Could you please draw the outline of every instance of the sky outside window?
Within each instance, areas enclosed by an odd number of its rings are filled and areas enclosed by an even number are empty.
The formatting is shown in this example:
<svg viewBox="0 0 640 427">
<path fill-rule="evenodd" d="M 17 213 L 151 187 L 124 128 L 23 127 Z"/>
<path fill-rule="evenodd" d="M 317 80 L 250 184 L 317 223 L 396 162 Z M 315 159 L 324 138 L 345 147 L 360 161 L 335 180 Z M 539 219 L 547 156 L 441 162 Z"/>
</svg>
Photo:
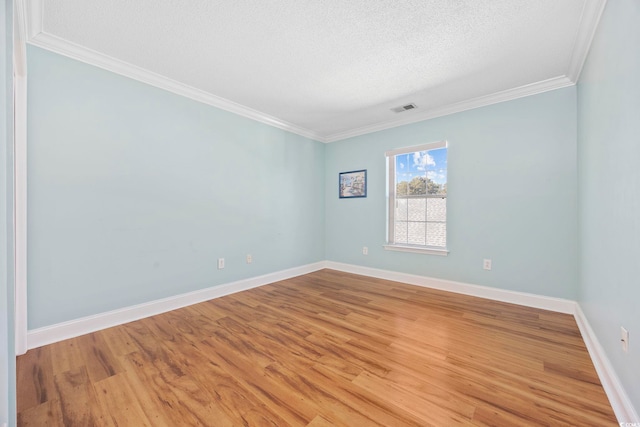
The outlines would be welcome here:
<svg viewBox="0 0 640 427">
<path fill-rule="evenodd" d="M 404 181 L 409 182 L 415 177 L 424 176 L 436 183 L 442 185 L 447 183 L 447 148 L 442 148 L 438 149 L 404 154 L 396 156 L 396 184 Z"/>
</svg>

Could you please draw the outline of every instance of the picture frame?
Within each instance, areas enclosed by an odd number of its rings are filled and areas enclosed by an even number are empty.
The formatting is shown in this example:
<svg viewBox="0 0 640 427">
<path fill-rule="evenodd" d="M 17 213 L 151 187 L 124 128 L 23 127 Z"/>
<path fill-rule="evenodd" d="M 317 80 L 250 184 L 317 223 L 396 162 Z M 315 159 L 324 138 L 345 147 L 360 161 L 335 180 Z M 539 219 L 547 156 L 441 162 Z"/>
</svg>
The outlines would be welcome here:
<svg viewBox="0 0 640 427">
<path fill-rule="evenodd" d="M 339 173 L 339 199 L 350 198 L 360 198 L 367 197 L 367 169 L 363 170 L 358 170 Z"/>
</svg>

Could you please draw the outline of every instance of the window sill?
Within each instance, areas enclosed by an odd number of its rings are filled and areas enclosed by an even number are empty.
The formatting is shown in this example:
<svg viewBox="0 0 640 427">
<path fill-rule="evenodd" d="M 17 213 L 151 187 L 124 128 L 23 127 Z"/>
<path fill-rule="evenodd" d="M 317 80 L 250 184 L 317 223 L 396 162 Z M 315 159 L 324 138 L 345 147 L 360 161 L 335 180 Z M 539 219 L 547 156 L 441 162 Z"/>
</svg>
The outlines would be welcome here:
<svg viewBox="0 0 640 427">
<path fill-rule="evenodd" d="M 388 244 L 383 246 L 385 250 L 405 252 L 417 253 L 442 256 L 447 256 L 449 252 L 447 249 L 442 249 L 425 247 L 405 245 L 396 245 Z"/>
</svg>

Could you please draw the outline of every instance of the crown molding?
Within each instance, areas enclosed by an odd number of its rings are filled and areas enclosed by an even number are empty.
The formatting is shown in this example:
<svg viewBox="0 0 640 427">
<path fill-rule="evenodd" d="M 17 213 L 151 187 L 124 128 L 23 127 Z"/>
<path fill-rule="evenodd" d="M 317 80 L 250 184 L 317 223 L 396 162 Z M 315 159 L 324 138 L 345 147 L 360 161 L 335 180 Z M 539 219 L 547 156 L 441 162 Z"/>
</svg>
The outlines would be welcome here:
<svg viewBox="0 0 640 427">
<path fill-rule="evenodd" d="M 232 113 L 317 141 L 325 142 L 323 137 L 312 131 L 234 102 L 214 95 L 153 72 L 76 44 L 55 36 L 42 32 L 32 33 L 38 30 L 36 13 L 31 10 L 29 17 L 32 24 L 29 29 L 30 33 L 27 43 L 106 70 L 165 90 Z"/>
<path fill-rule="evenodd" d="M 326 142 L 334 142 L 366 134 L 422 121 L 444 116 L 468 110 L 517 99 L 541 93 L 574 85 L 576 83 L 566 76 L 558 77 L 479 97 L 468 100 L 447 105 L 443 107 L 420 111 L 417 111 L 404 119 L 389 121 L 359 128 L 331 135 L 325 137 Z"/>
<path fill-rule="evenodd" d="M 572 52 L 572 56 L 570 61 L 568 75 L 571 80 L 577 83 L 587 57 L 601 17 L 606 5 L 607 0 L 586 0 L 584 6 L 583 11 L 581 16 L 579 28 L 577 33 Z"/>
<path fill-rule="evenodd" d="M 16 0 L 21 4 L 26 21 L 26 34 L 28 43 L 74 59 L 145 83 L 280 129 L 320 142 L 329 143 L 413 123 L 541 93 L 573 85 L 577 82 L 607 0 L 585 0 L 578 31 L 576 36 L 567 74 L 550 79 L 428 110 L 416 111 L 406 118 L 378 123 L 328 135 L 324 135 L 220 97 L 139 67 L 46 33 L 43 27 L 43 16 L 44 0 Z"/>
<path fill-rule="evenodd" d="M 43 32 L 43 16 L 44 0 L 19 0 L 24 3 L 25 11 L 25 16 L 27 20 L 27 34 L 28 38 L 27 41 L 38 34 Z"/>
</svg>

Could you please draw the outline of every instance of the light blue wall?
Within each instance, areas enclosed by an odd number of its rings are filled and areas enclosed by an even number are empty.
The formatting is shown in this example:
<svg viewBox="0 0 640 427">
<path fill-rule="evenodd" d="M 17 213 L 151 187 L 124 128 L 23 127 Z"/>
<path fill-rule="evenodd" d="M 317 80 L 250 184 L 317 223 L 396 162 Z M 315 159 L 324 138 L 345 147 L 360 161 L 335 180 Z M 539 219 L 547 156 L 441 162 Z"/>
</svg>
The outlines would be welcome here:
<svg viewBox="0 0 640 427">
<path fill-rule="evenodd" d="M 0 424 L 7 422 L 10 426 L 15 424 L 15 362 L 14 329 L 13 256 L 13 229 L 12 225 L 13 199 L 13 159 L 12 152 L 13 142 L 12 75 L 12 8 L 14 3 L 10 0 L 6 0 L 0 8 L 0 44 L 2 48 L 0 56 Z"/>
<path fill-rule="evenodd" d="M 29 330 L 98 313 L 323 260 L 324 254 L 324 157 L 325 145 L 34 47 L 29 47 L 28 150 L 29 173 L 28 214 L 28 313 Z M 218 271 L 215 260 L 224 256 L 227 268 Z M 253 254 L 253 264 L 247 266 L 244 255 Z"/>
<path fill-rule="evenodd" d="M 549 296 L 575 299 L 577 295 L 577 224 L 576 139 L 576 88 L 572 87 L 361 136 L 328 145 L 326 152 L 326 256 L 329 260 Z M 382 248 L 386 238 L 385 161 L 384 152 L 390 149 L 438 141 L 448 139 L 448 247 L 450 251 L 448 257 L 387 251 Z M 368 197 L 363 199 L 337 199 L 338 172 L 356 169 L 368 169 Z M 493 259 L 492 271 L 482 270 L 483 258 Z M 362 246 L 369 246 L 369 256 L 362 255 Z"/>
<path fill-rule="evenodd" d="M 640 286 L 640 167 L 640 119 L 640 55 L 635 54 L 640 43 L 640 6 L 634 0 L 609 1 L 578 88 L 568 88 L 366 135 L 326 146 L 30 46 L 29 50 L 29 325 L 31 329 L 324 259 L 556 297 L 578 299 L 637 409 L 640 405 L 640 340 L 633 339 L 640 325 Z M 385 150 L 443 140 L 449 140 L 448 257 L 384 251 L 386 220 Z M 0 276 L 0 305 L 9 315 L 0 319 L 0 416 L 12 418 L 15 408 L 12 330 L 12 295 L 6 284 L 12 272 Z M 368 198 L 338 200 L 337 173 L 357 169 L 368 169 Z M 6 241 L 11 198 L 4 180 L 0 184 L 0 236 Z M 630 353 L 620 352 L 619 327 L 623 324 L 632 332 Z M 7 247 L 0 247 L 0 265 L 7 269 Z M 493 259 L 493 271 L 482 271 L 482 258 Z M 227 269 L 220 271 L 215 266 L 217 257 L 226 257 Z M 6 83 L 2 89 L 2 118 L 6 118 Z M 0 162 L 5 165 L 7 140 L 2 139 Z M 243 262 L 247 252 L 255 257 L 252 266 Z M 362 246 L 369 246 L 369 256 L 362 256 Z"/>
<path fill-rule="evenodd" d="M 579 269 L 580 288 L 579 301 L 582 308 L 638 412 L 640 408 L 640 265 L 640 10 L 640 3 L 635 0 L 611 0 L 607 4 L 578 85 L 578 120 L 580 256 Z M 620 341 L 620 326 L 626 327 L 630 333 L 630 348 L 628 353 L 622 353 Z"/>
</svg>

